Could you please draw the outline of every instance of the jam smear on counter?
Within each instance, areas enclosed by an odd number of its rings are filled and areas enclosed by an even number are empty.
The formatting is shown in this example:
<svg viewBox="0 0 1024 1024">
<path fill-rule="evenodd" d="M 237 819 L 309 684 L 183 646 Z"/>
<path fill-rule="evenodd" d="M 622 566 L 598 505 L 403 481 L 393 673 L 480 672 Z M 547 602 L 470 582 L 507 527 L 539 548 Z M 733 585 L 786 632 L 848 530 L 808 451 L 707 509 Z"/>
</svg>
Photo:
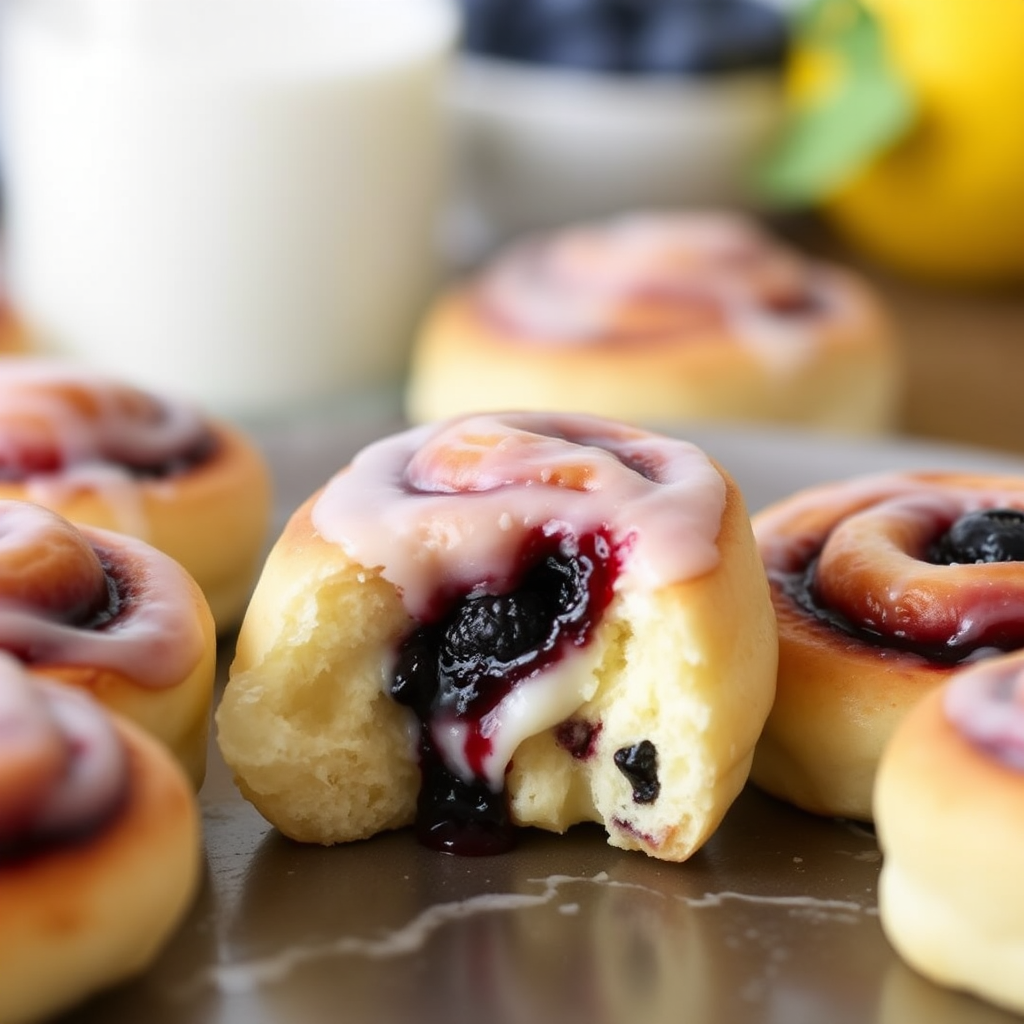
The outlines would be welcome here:
<svg viewBox="0 0 1024 1024">
<path fill-rule="evenodd" d="M 1004 629 L 978 637 L 974 642 L 957 644 L 946 640 L 927 643 L 885 634 L 857 625 L 835 610 L 821 604 L 816 596 L 815 578 L 817 559 L 813 558 L 804 570 L 778 575 L 777 580 L 788 597 L 810 615 L 853 638 L 874 646 L 895 648 L 916 654 L 938 665 L 957 664 L 967 660 L 982 646 L 1010 652 L 1024 646 L 1024 623 L 1017 629 Z M 923 560 L 936 565 L 958 565 L 1024 561 L 1024 511 L 1013 509 L 990 509 L 964 514 L 929 545 L 923 555 Z"/>
<path fill-rule="evenodd" d="M 402 641 L 390 687 L 392 698 L 413 710 L 420 723 L 421 784 L 416 821 L 417 837 L 425 846 L 466 856 L 496 854 L 513 847 L 515 836 L 504 787 L 496 791 L 485 776 L 485 762 L 492 749 L 489 717 L 519 684 L 540 674 L 572 649 L 586 646 L 611 599 L 620 562 L 609 536 L 600 530 L 577 537 L 537 529 L 528 534 L 516 561 L 517 568 L 510 587 L 494 594 L 485 584 L 468 593 L 436 596 L 436 613 Z M 454 722 L 464 730 L 461 745 L 462 773 L 453 768 L 438 745 L 434 726 L 443 731 Z"/>
</svg>

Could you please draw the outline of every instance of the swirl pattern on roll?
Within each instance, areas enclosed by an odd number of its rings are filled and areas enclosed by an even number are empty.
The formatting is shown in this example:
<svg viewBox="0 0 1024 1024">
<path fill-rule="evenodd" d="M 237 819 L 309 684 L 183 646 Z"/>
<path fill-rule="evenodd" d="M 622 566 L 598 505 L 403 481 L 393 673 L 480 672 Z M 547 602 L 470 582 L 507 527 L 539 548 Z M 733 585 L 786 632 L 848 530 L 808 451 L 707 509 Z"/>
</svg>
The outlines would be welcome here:
<svg viewBox="0 0 1024 1024">
<path fill-rule="evenodd" d="M 545 525 L 577 535 L 605 528 L 630 552 L 624 569 L 648 586 L 666 585 L 711 570 L 719 558 L 716 542 L 726 491 L 720 474 L 704 453 L 694 445 L 591 416 L 511 414 L 462 417 L 443 424 L 420 427 L 370 445 L 327 484 L 313 511 L 313 524 L 326 539 L 339 543 L 363 565 L 382 567 L 384 577 L 401 589 L 409 613 L 422 617 L 437 579 L 447 579 L 451 588 L 471 587 L 486 579 L 499 589 L 514 567 L 516 555 L 527 533 Z"/>
<path fill-rule="evenodd" d="M 944 711 L 951 723 L 972 743 L 1002 763 L 1024 773 L 1024 655 L 1015 654 L 1002 658 L 995 658 L 967 667 L 953 677 L 946 688 L 943 698 Z"/>
<path fill-rule="evenodd" d="M 195 610 L 195 596 L 184 573 L 173 560 L 137 539 L 102 530 L 75 527 L 56 513 L 30 502 L 0 501 L 0 646 L 29 665 L 52 666 L 85 665 L 113 672 L 151 688 L 171 687 L 189 674 L 203 655 L 205 640 Z"/>
<path fill-rule="evenodd" d="M 514 337 L 557 345 L 585 345 L 669 341 L 685 344 L 689 338 L 734 333 L 741 343 L 785 342 L 790 357 L 800 351 L 800 329 L 812 332 L 817 321 L 833 315 L 837 301 L 826 277 L 807 260 L 761 231 L 752 221 L 727 214 L 637 215 L 571 228 L 514 245 L 483 274 L 475 292 L 481 313 Z M 785 337 L 775 337 L 780 325 L 784 325 Z"/>
<path fill-rule="evenodd" d="M 765 790 L 817 813 L 871 820 L 874 777 L 883 748 L 909 709 L 966 665 L 1002 657 L 1024 647 L 1024 480 L 998 475 L 923 472 L 878 474 L 811 487 L 754 515 L 754 530 L 769 580 L 779 628 L 779 671 L 776 698 L 755 753 L 752 777 Z"/>
<path fill-rule="evenodd" d="M 111 381 L 74 364 L 38 358 L 14 358 L 0 362 L 0 481 L 26 483 L 28 498 L 47 505 L 81 487 L 95 488 L 112 498 L 135 528 L 139 516 L 129 507 L 132 479 L 172 477 L 212 455 L 216 442 L 202 415 L 189 405 L 164 399 L 126 384 Z"/>
<path fill-rule="evenodd" d="M 951 474 L 884 475 L 828 488 L 827 499 L 817 489 L 774 515 L 771 510 L 757 519 L 757 533 L 770 579 L 813 615 L 870 643 L 891 645 L 946 664 L 981 655 L 988 649 L 1011 650 L 1024 644 L 1024 565 L 1015 560 L 957 562 L 943 560 L 938 553 L 943 540 L 956 523 L 973 514 L 1015 507 L 1024 509 L 1024 481 Z"/>
<path fill-rule="evenodd" d="M 117 809 L 127 784 L 127 762 L 124 747 L 105 711 L 85 693 L 51 681 L 30 676 L 16 660 L 0 652 L 0 733 L 5 738 L 0 748 L 0 859 L 16 856 L 44 844 L 64 838 L 74 838 L 96 826 Z"/>
<path fill-rule="evenodd" d="M 115 463 L 137 473 L 166 474 L 200 456 L 213 441 L 201 414 L 194 408 L 106 378 L 77 365 L 57 360 L 21 358 L 4 360 L 0 369 L 0 467 L 5 479 L 18 478 L 40 470 L 54 472 L 82 464 Z"/>
</svg>

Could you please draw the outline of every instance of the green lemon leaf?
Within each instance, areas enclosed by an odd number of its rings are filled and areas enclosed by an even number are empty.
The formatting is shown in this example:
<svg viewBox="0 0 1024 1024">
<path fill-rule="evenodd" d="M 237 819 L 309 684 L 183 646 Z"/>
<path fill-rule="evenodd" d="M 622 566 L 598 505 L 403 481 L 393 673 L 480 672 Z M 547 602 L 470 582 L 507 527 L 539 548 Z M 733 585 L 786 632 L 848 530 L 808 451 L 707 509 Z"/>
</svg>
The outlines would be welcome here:
<svg viewBox="0 0 1024 1024">
<path fill-rule="evenodd" d="M 832 70 L 810 94 L 793 100 L 778 141 L 755 171 L 753 189 L 762 200 L 775 206 L 797 206 L 811 204 L 834 191 L 906 133 L 916 118 L 916 105 L 911 90 L 888 61 L 883 31 L 874 17 L 859 0 L 817 0 L 800 10 L 793 28 L 795 47 L 825 63 Z"/>
</svg>

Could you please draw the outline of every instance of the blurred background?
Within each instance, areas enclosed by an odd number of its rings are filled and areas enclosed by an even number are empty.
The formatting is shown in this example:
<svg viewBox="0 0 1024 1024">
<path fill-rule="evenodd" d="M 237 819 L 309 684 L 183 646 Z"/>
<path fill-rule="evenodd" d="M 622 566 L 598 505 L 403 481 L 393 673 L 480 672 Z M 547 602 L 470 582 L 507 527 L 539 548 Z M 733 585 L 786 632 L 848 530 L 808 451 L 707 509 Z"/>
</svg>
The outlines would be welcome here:
<svg viewBox="0 0 1024 1024">
<path fill-rule="evenodd" d="M 329 321 L 294 329 L 286 302 L 268 311 L 255 302 L 300 275 L 300 251 L 310 250 L 313 270 L 342 259 L 353 295 L 368 295 L 359 332 L 390 331 L 388 345 L 403 356 L 431 292 L 523 233 L 608 214 L 647 209 L 740 209 L 751 212 L 805 250 L 855 266 L 877 285 L 895 315 L 908 372 L 902 433 L 1024 451 L 1024 232 L 1024 6 L 1019 0 L 579 0 L 421 0 L 421 9 L 447 7 L 453 21 L 408 28 L 421 17 L 389 0 L 390 22 L 367 12 L 337 30 L 380 50 L 423 44 L 422 59 L 402 81 L 391 71 L 386 92 L 354 78 L 315 112 L 268 95 L 251 68 L 272 68 L 280 83 L 296 70 L 281 54 L 323 55 L 298 40 L 297 23 L 311 11 L 322 20 L 331 0 L 211 4 L 248 31 L 202 35 L 182 12 L 203 7 L 164 0 L 5 0 L 0 41 L 4 223 L 11 305 L 37 335 L 60 332 L 37 310 L 40 280 L 54 269 L 87 283 L 64 322 L 82 322 L 104 307 L 144 294 L 144 278 L 115 280 L 102 292 L 121 219 L 137 226 L 148 216 L 167 235 L 161 280 L 194 263 L 193 276 L 164 289 L 178 308 L 198 288 L 208 309 L 230 290 L 214 284 L 223 264 L 253 264 L 238 304 L 251 306 L 243 335 L 274 329 L 280 339 L 262 380 L 251 370 L 250 391 L 283 387 L 303 359 L 313 367 L 288 398 L 294 410 L 314 381 L 345 373 L 354 386 L 375 386 L 402 368 L 399 360 L 315 367 L 326 345 L 298 357 L 293 347 Z M 174 350 L 175 341 L 202 331 L 167 312 L 164 338 L 135 362 L 155 380 L 193 384 L 201 375 L 181 360 L 211 357 L 209 342 Z M 248 77 L 259 86 L 260 119 L 243 143 L 220 130 L 248 107 L 221 86 Z M 347 119 L 371 158 L 354 171 L 325 142 L 325 117 Z M 189 145 L 155 130 L 172 89 L 187 97 L 174 110 Z M 192 186 L 232 152 L 236 163 L 211 201 Z M 415 104 L 435 85 L 440 90 L 440 151 L 431 150 L 427 108 Z M 201 235 L 184 235 L 171 195 L 188 212 L 209 201 Z M 438 253 L 420 252 L 426 211 L 440 212 Z M 261 355 L 242 346 L 224 359 L 225 378 Z M 315 232 L 322 222 L 347 244 L 339 256 Z M 348 189 L 343 221 L 322 215 Z M 120 255 L 133 274 L 145 258 L 126 248 Z M 95 114 L 116 96 L 117 120 Z M 363 55 L 354 42 L 343 59 L 355 67 Z M 105 353 L 128 370 L 133 352 Z M 104 252 L 76 241 L 107 238 Z M 416 239 L 392 228 L 416 223 Z M 255 259 L 279 251 L 277 264 Z"/>
<path fill-rule="evenodd" d="M 1024 6 L 1014 0 L 994 0 L 981 6 L 961 0 L 789 0 L 461 0 L 467 26 L 451 92 L 464 207 L 456 224 L 462 245 L 486 249 L 497 237 L 564 219 L 635 205 L 722 205 L 749 208 L 806 249 L 856 266 L 880 287 L 898 322 L 908 370 L 903 429 L 908 433 L 1024 451 L 1024 405 L 1016 395 L 1024 374 L 1024 121 L 1009 112 L 1024 110 Z"/>
</svg>

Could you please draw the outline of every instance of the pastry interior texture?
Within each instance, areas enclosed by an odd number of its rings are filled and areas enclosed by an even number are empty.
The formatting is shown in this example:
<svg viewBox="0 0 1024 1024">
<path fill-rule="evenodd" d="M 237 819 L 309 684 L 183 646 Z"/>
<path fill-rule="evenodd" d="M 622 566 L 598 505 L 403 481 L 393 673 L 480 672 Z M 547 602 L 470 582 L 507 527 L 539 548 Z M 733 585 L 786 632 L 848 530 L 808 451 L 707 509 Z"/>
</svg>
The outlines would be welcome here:
<svg viewBox="0 0 1024 1024">
<path fill-rule="evenodd" d="M 640 213 L 524 239 L 500 251 L 477 273 L 444 291 L 425 319 L 412 353 L 406 400 L 408 418 L 418 423 L 474 411 L 516 409 L 581 411 L 649 424 L 687 420 L 773 422 L 857 434 L 886 432 L 898 423 L 901 394 L 901 357 L 890 318 L 871 285 L 848 269 L 810 258 L 782 244 L 751 219 L 734 213 Z"/>
<path fill-rule="evenodd" d="M 415 823 L 425 844 L 460 853 L 493 853 L 514 843 L 517 825 L 561 831 L 580 821 L 600 822 L 613 845 L 669 860 L 684 860 L 710 836 L 746 780 L 753 747 L 773 697 L 776 666 L 775 621 L 743 499 L 730 477 L 692 444 L 595 417 L 523 413 L 462 418 L 412 429 L 370 445 L 297 510 L 270 554 L 239 634 L 236 656 L 217 716 L 219 746 L 243 793 L 279 830 L 301 841 L 336 843 Z"/>
<path fill-rule="evenodd" d="M 162 550 L 185 566 L 206 594 L 220 631 L 237 625 L 251 591 L 266 543 L 271 511 L 270 478 L 264 459 L 253 442 L 233 425 L 207 417 L 190 406 L 144 392 L 64 360 L 29 357 L 0 357 L 0 498 L 27 499 L 50 507 L 75 522 L 132 534 Z"/>
<path fill-rule="evenodd" d="M 1024 1013 L 1024 891 L 1019 880 L 1024 858 L 1024 658 L 1019 654 L 990 659 L 964 668 L 943 687 L 923 698 L 896 730 L 881 758 L 874 797 L 875 825 L 884 858 L 879 887 L 879 909 L 884 932 L 905 961 L 936 983 L 971 992 L 1018 1013 Z"/>
<path fill-rule="evenodd" d="M 82 690 L 27 673 L 17 660 L 0 653 L 0 860 L 0 1016 L 2 1024 L 30 1024 L 43 1020 L 145 969 L 178 927 L 195 894 L 200 876 L 201 844 L 199 815 L 191 783 L 163 746 L 129 721 L 111 713 Z"/>
<path fill-rule="evenodd" d="M 78 527 L 47 508 L 28 502 L 0 500 L 0 649 L 16 657 L 31 670 L 87 690 L 103 704 L 130 719 L 164 742 L 176 754 L 198 789 L 204 777 L 216 665 L 216 645 L 213 619 L 202 591 L 181 565 L 165 554 L 134 537 L 89 527 Z"/>
<path fill-rule="evenodd" d="M 755 514 L 752 523 L 767 571 L 779 625 L 779 677 L 775 702 L 756 750 L 751 778 L 764 789 L 814 813 L 870 820 L 873 783 L 881 750 L 907 711 L 967 662 L 1024 647 L 1024 479 L 967 473 L 873 474 L 807 489 Z"/>
</svg>

